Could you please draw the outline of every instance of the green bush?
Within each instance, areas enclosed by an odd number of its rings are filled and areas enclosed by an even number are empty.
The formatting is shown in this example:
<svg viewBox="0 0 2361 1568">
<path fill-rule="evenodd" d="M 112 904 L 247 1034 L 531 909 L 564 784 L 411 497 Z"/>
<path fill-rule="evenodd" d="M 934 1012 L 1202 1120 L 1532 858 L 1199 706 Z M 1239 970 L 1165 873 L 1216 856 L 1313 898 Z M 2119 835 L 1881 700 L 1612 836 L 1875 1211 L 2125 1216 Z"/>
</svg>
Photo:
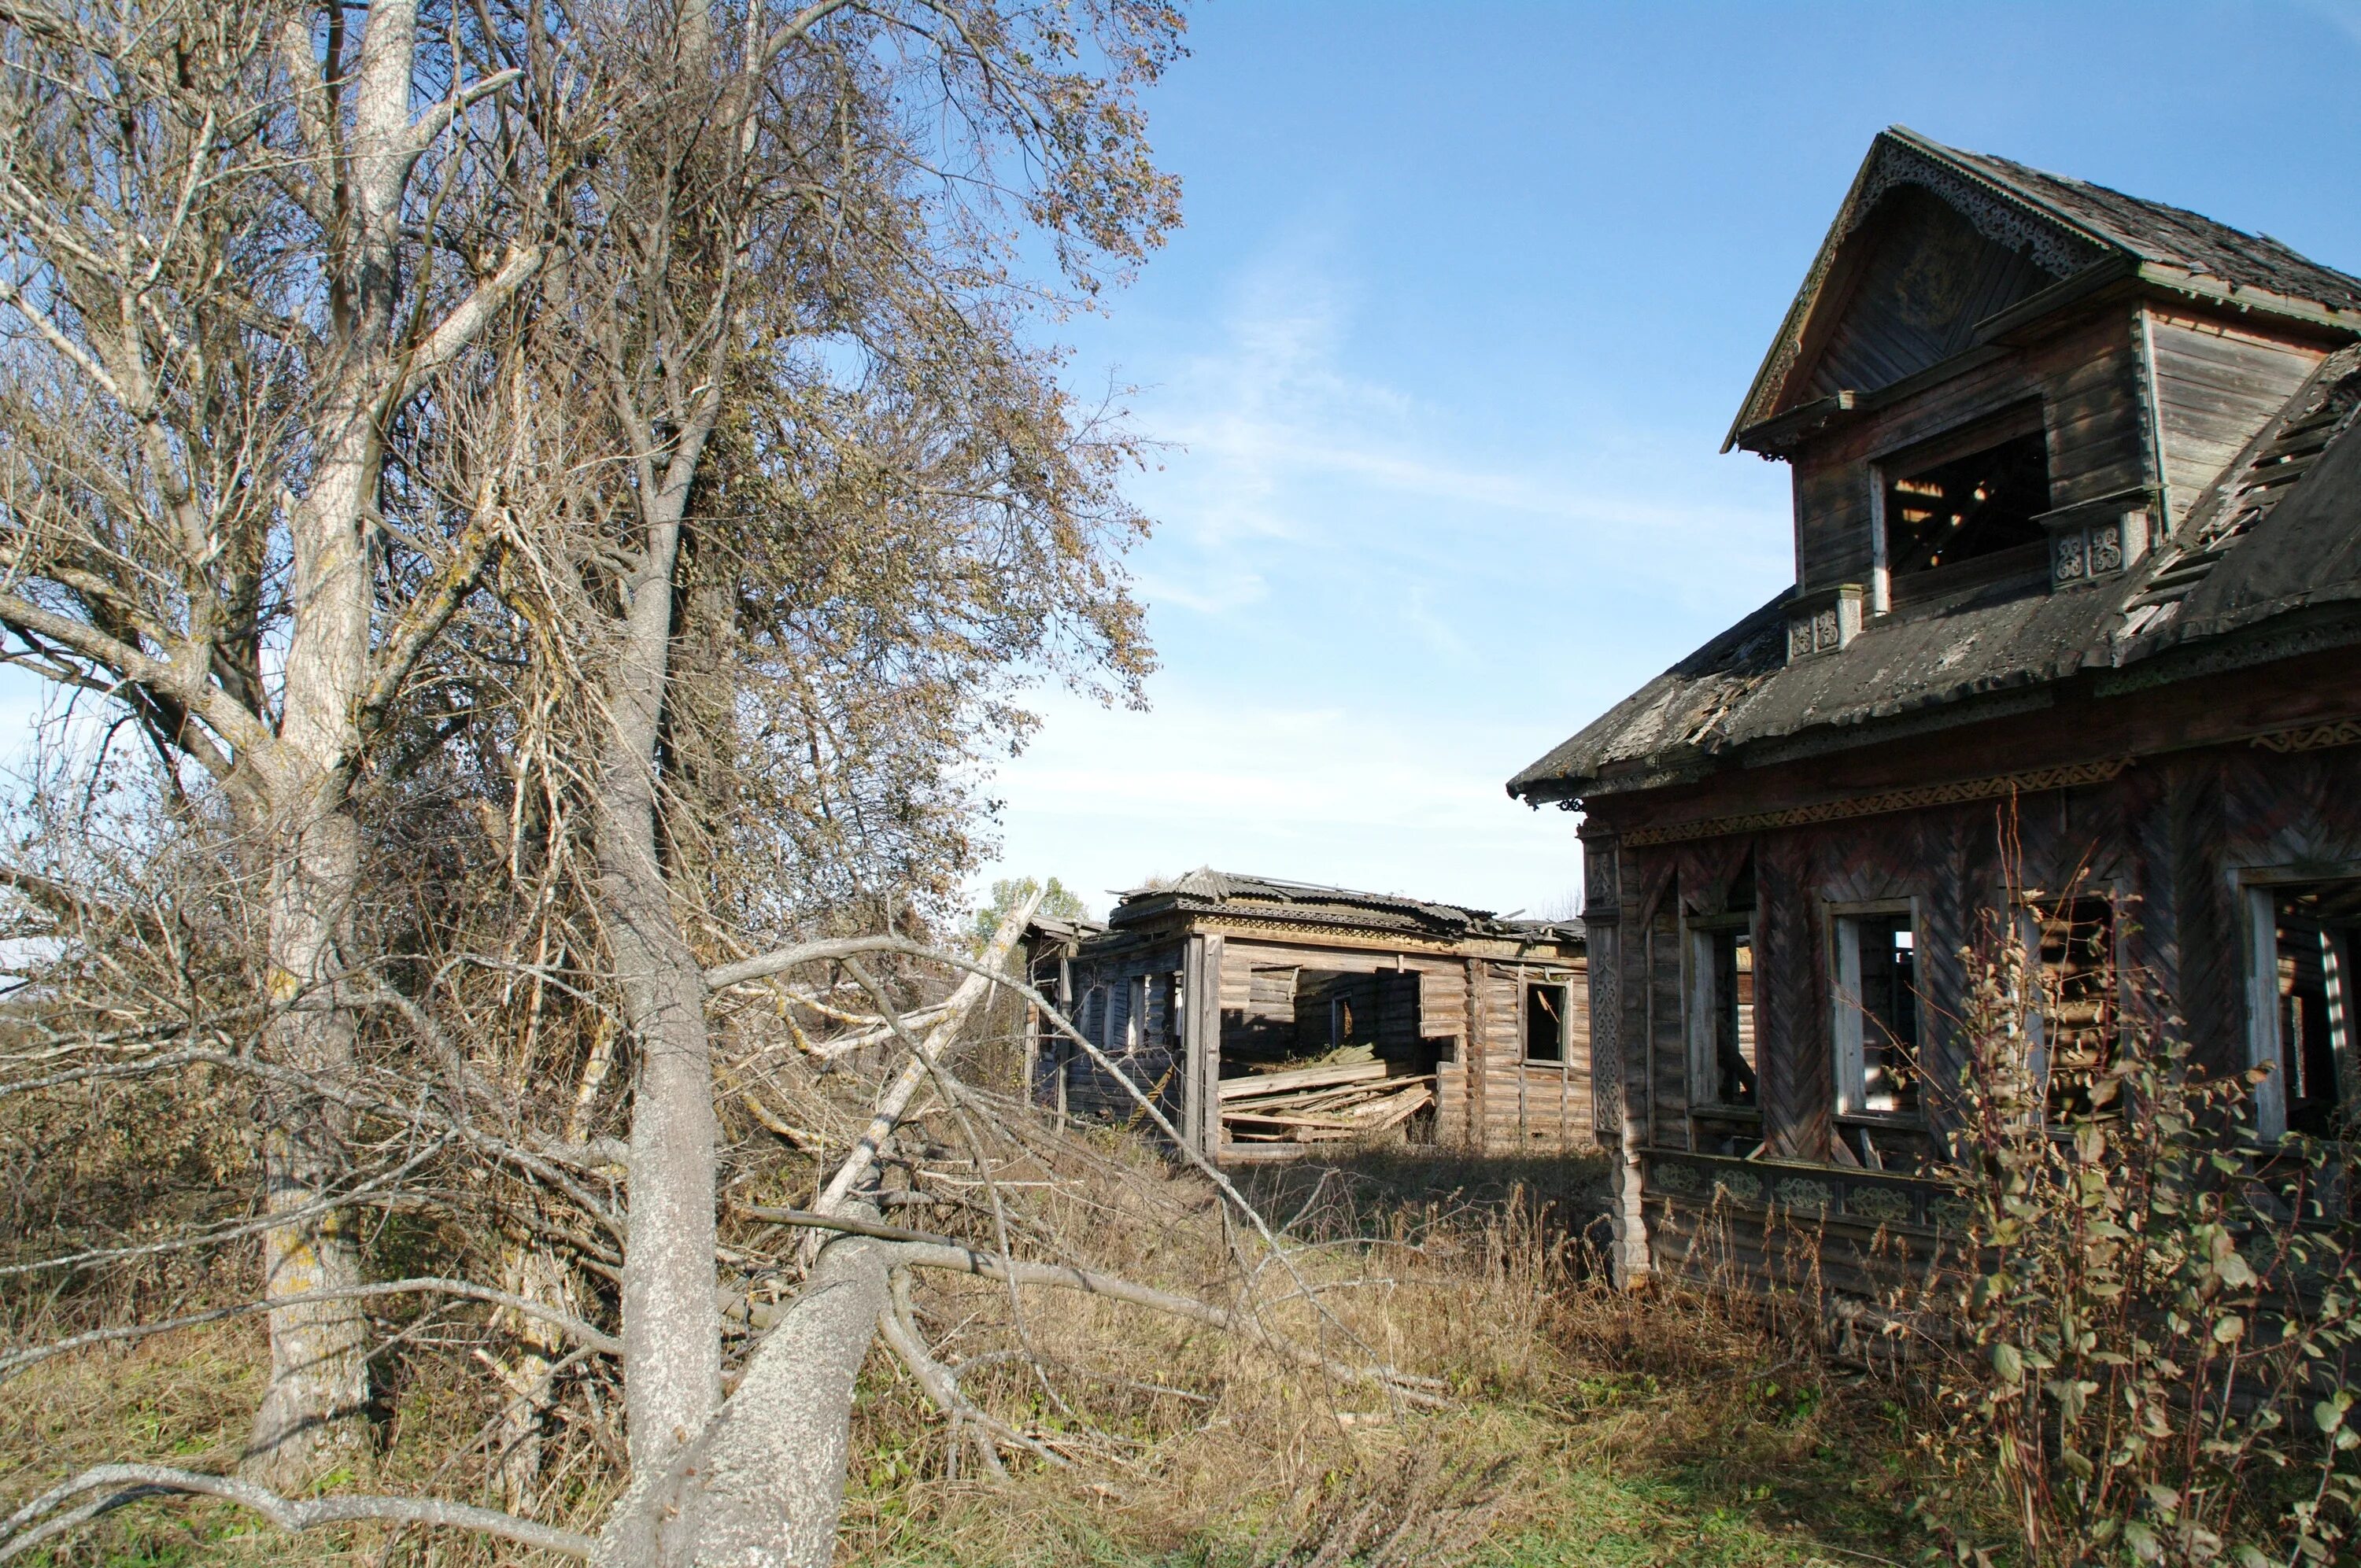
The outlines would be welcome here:
<svg viewBox="0 0 2361 1568">
<path fill-rule="evenodd" d="M 2361 1473 L 2351 1423 L 2360 1298 L 2345 1144 L 2291 1136 L 2265 1148 L 2253 1136 L 2249 1100 L 2262 1075 L 2203 1076 L 2171 1023 L 2132 1023 L 2070 1120 L 2048 1113 L 2026 1012 L 2039 977 L 2019 940 L 2000 932 L 1971 954 L 1959 1132 L 1947 1172 L 1967 1201 L 1972 1245 L 1949 1315 L 1960 1329 L 1940 1387 L 1948 1422 L 1936 1445 L 1952 1483 L 1920 1505 L 1962 1562 L 2043 1563 L 2318 1563 L 2352 1560 Z M 1994 1486 L 2010 1517 L 2001 1527 L 1991 1502 Z"/>
</svg>

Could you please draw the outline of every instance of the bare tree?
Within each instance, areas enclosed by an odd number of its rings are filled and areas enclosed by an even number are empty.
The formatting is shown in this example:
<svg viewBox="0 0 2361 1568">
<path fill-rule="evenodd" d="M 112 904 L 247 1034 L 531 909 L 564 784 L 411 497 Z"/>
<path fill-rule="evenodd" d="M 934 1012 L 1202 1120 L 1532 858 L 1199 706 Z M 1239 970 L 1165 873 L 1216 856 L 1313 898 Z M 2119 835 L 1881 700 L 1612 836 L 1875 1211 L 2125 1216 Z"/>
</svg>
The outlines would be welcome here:
<svg viewBox="0 0 2361 1568">
<path fill-rule="evenodd" d="M 711 1282 L 715 1132 L 705 987 L 665 859 L 666 724 L 674 705 L 684 538 L 736 572 L 727 598 L 789 615 L 810 586 L 759 575 L 795 511 L 745 510 L 733 485 L 809 492 L 813 454 L 859 471 L 873 515 L 829 518 L 835 531 L 879 525 L 889 546 L 934 545 L 952 570 L 900 585 L 898 615 L 980 644 L 962 674 L 1043 652 L 1062 627 L 1081 631 L 1125 679 L 1138 669 L 1130 606 L 1101 565 L 1096 538 L 1135 523 L 1103 479 L 1107 453 L 1073 424 L 1045 363 L 1014 336 L 1016 297 L 1000 244 L 980 227 L 1004 166 L 1030 170 L 1026 209 L 1058 238 L 1073 277 L 1092 280 L 1089 254 L 1136 258 L 1171 218 L 1168 185 L 1145 165 L 1131 92 L 1161 66 L 1176 18 L 1162 7 L 913 4 L 856 7 L 818 0 L 774 26 L 758 7 L 734 16 L 698 2 L 674 18 L 622 9 L 601 33 L 614 103 L 638 102 L 585 189 L 584 221 L 552 328 L 571 335 L 587 375 L 567 400 L 593 449 L 578 467 L 589 482 L 544 556 L 579 645 L 600 650 L 596 831 L 598 903 L 626 1026 L 636 1049 L 623 1311 L 630 1444 L 635 1474 L 657 1475 L 696 1443 L 718 1409 L 719 1328 Z M 984 595 L 906 602 L 989 560 L 997 574 Z M 751 431 L 741 471 L 710 463 L 724 422 Z"/>
<path fill-rule="evenodd" d="M 302 1502 L 257 1483 L 107 1466 L 65 1482 L 0 1525 L 3 1559 L 143 1491 L 203 1492 L 299 1530 L 365 1519 L 469 1528 L 616 1563 L 824 1563 L 841 1504 L 853 1378 L 879 1333 L 991 1468 L 1056 1448 L 983 1412 L 908 1305 L 910 1270 L 962 1273 L 1004 1286 L 1019 1354 L 1049 1376 L 1026 1326 L 1027 1291 L 1075 1289 L 1235 1332 L 1290 1365 L 1414 1401 L 1433 1395 L 1342 1337 L 1270 1230 L 1216 1171 L 1201 1171 L 1313 1325 L 1314 1343 L 1276 1327 L 1242 1263 L 1225 1301 L 1095 1269 L 1005 1185 L 1016 1168 L 1071 1190 L 1052 1134 L 962 1079 L 952 1057 L 1032 905 L 1012 908 L 981 957 L 932 947 L 913 911 L 780 894 L 777 868 L 812 861 L 792 832 L 846 806 L 899 822 L 827 826 L 861 875 L 917 894 L 959 852 L 959 766 L 1023 729 L 1018 683 L 1046 669 L 1123 696 L 1148 664 L 1116 556 L 1144 525 L 1115 486 L 1132 446 L 1070 398 L 1031 326 L 1140 258 L 1174 219 L 1171 184 L 1148 160 L 1136 96 L 1175 52 L 1178 15 L 1153 0 L 824 0 L 785 16 L 615 3 L 517 19 L 455 10 L 427 49 L 415 12 L 375 8 L 348 50 L 344 15 L 209 13 L 229 60 L 190 90 L 156 74 L 116 92 L 225 166 L 157 233 L 150 197 L 122 204 L 123 256 L 187 255 L 170 310 L 99 268 L 84 284 L 27 241 L 15 291 L 25 436 L 11 437 L 16 657 L 132 704 L 173 787 L 190 757 L 213 781 L 179 806 L 195 843 L 215 799 L 236 831 L 171 905 L 238 911 L 258 884 L 264 983 L 238 996 L 238 921 L 227 919 L 202 995 L 170 964 L 110 970 L 120 951 L 161 952 L 126 886 L 43 905 L 59 957 L 0 1103 L 104 1086 L 239 1084 L 272 1107 L 264 1217 L 196 1223 L 176 1246 L 269 1236 L 261 1297 L 83 1329 L 0 1356 L 0 1370 L 264 1310 L 283 1353 L 258 1447 L 315 1464 L 361 1393 L 368 1303 L 469 1303 L 489 1311 L 507 1515 L 399 1497 Z M 533 1520 L 543 1416 L 565 1378 L 620 1393 L 630 1486 L 592 1539 Z M 450 1226 L 450 1263 L 427 1275 L 364 1279 L 350 1218 L 396 1202 Z M 179 398 L 110 401 L 85 388 L 119 302 Z M 102 56 L 5 12 L 27 100 Z M 722 1205 L 723 1179 L 762 1174 L 783 1146 L 820 1170 L 813 1206 Z M 934 1201 L 907 1174 L 959 1150 L 961 1223 L 918 1231 L 888 1212 Z M 11 148 L 151 132 L 98 127 L 77 95 Z M 1131 1094 L 1146 1124 L 1180 1146 L 1155 1098 L 1027 992 L 1022 994 Z M 173 533 L 143 500 L 181 483 L 206 532 Z M 746 807 L 820 783 L 775 828 Z M 73 1270 L 122 1249 L 83 1248 L 21 1265 Z M 1047 278 L 1016 265 L 1020 232 L 1056 256 Z M 230 102 L 252 104 L 228 143 L 205 116 Z M 236 603 L 244 641 L 214 630 L 214 602 Z M 95 410 L 102 440 L 73 450 L 65 431 Z"/>
<path fill-rule="evenodd" d="M 498 529 L 387 483 L 389 433 L 532 279 L 546 254 L 533 214 L 499 166 L 515 69 L 481 71 L 455 14 L 443 39 L 421 38 L 418 0 L 378 0 L 352 37 L 348 8 L 302 4 L 14 0 L 0 11 L 0 326 L 8 345 L 0 366 L 0 612 L 11 662 L 126 707 L 178 778 L 192 764 L 228 805 L 263 879 L 267 1058 L 329 1084 L 350 1071 L 356 1014 L 335 982 L 361 956 L 346 949 L 362 847 L 352 792 L 397 694 L 486 562 Z M 270 1090 L 264 1181 L 274 1212 L 313 1214 L 263 1233 L 274 1366 L 251 1443 L 261 1474 L 299 1479 L 350 1448 L 366 1390 L 361 1323 L 340 1292 L 360 1282 L 340 1213 L 315 1209 L 341 1160 L 345 1116 L 334 1101 L 281 1084 Z"/>
</svg>

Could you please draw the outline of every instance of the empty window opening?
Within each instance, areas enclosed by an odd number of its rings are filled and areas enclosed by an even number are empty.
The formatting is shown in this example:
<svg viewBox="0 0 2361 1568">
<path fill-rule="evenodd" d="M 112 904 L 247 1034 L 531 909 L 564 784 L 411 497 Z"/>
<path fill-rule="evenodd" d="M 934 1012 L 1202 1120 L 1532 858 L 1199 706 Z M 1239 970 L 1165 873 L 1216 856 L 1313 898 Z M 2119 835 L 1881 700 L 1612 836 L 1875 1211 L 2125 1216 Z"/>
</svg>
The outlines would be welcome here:
<svg viewBox="0 0 2361 1568">
<path fill-rule="evenodd" d="M 2257 1065 L 2274 1069 L 2257 1102 L 2267 1136 L 2289 1131 L 2327 1137 L 2342 1132 L 2356 1088 L 2352 985 L 2356 938 L 2361 938 L 2361 878 L 2255 888 L 2257 1014 Z"/>
<path fill-rule="evenodd" d="M 1905 575 L 2046 541 L 2045 532 L 2034 519 L 2051 509 L 2046 436 L 2037 429 L 1976 452 L 1913 471 L 1889 474 L 1883 497 L 1888 572 Z"/>
<path fill-rule="evenodd" d="M 1332 1050 L 1345 1047 L 1359 1039 L 1359 1027 L 1367 1021 L 1367 1010 L 1364 1008 L 1356 1019 L 1354 996 L 1341 992 L 1330 997 L 1328 1046 Z"/>
<path fill-rule="evenodd" d="M 2092 1085 L 2113 1066 L 2119 1031 L 2114 913 L 2111 899 L 2081 895 L 2030 908 L 2027 948 L 2037 953 L 2041 992 L 2035 1022 L 2046 1114 L 2053 1120 L 2088 1116 L 2095 1110 L 2089 1097 Z"/>
<path fill-rule="evenodd" d="M 1693 929 L 1690 1027 L 1693 1068 L 1703 1102 L 1712 1106 L 1752 1108 L 1759 1106 L 1755 1022 L 1755 975 L 1750 926 L 1728 926 Z"/>
<path fill-rule="evenodd" d="M 1565 1060 L 1567 988 L 1561 984 L 1530 983 L 1525 987 L 1524 1029 L 1524 1057 L 1527 1061 L 1556 1064 Z"/>
<path fill-rule="evenodd" d="M 1126 1056 L 1135 1055 L 1145 1042 L 1148 1005 L 1148 979 L 1145 975 L 1131 978 L 1127 985 L 1121 1047 Z"/>
<path fill-rule="evenodd" d="M 1834 1030 L 1837 1051 L 1838 1111 L 1840 1115 L 1916 1116 L 1919 1113 L 1918 1059 L 1920 1038 L 1916 940 L 1910 915 L 1904 911 L 1843 916 L 1835 922 L 1837 967 Z"/>
</svg>

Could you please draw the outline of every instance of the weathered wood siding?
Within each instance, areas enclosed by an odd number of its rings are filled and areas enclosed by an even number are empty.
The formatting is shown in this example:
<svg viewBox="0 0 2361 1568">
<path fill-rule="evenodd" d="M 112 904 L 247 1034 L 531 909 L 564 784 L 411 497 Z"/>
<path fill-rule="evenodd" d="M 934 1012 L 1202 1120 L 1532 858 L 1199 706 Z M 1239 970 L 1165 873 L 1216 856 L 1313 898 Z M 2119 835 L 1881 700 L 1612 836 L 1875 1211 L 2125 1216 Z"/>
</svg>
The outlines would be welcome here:
<svg viewBox="0 0 2361 1568">
<path fill-rule="evenodd" d="M 1186 1108 L 1180 1029 L 1174 1007 L 1183 959 L 1179 943 L 1161 943 L 1071 965 L 1075 1021 L 1136 1085 L 1148 1092 L 1168 1118 L 1180 1126 Z M 1049 1071 L 1064 1074 L 1065 1106 L 1071 1114 L 1090 1119 L 1144 1124 L 1146 1117 L 1124 1086 L 1072 1043 L 1049 1039 L 1039 1048 Z M 1144 981 L 1145 1008 L 1136 1041 L 1128 1030 L 1134 980 Z M 1104 1012 L 1085 1008 L 1085 999 L 1101 987 L 1107 998 Z"/>
<path fill-rule="evenodd" d="M 1073 957 L 1066 970 L 1075 1020 L 1152 1093 L 1175 1125 L 1218 1155 L 1218 1113 L 1202 1108 L 1220 1080 L 1282 1048 L 1318 1050 L 1330 998 L 1346 994 L 1356 1006 L 1356 1032 L 1403 1071 L 1434 1073 L 1435 1104 L 1405 1130 L 1422 1141 L 1491 1153 L 1554 1152 L 1594 1146 L 1598 1115 L 1592 1087 L 1589 990 L 1586 959 L 1547 948 L 1524 959 L 1479 956 L 1427 946 L 1397 948 L 1233 927 Z M 1117 1082 L 1077 1049 L 1047 1037 L 1037 1043 L 1036 1101 L 1063 1106 L 1077 1117 L 1137 1123 L 1138 1108 Z M 1530 981 L 1561 985 L 1566 997 L 1563 1061 L 1524 1060 L 1523 988 Z M 1181 976 L 1200 953 L 1211 994 L 1198 1033 L 1213 1051 L 1193 1048 L 1185 1017 L 1191 1003 Z M 1138 1041 L 1126 1051 L 1126 1010 L 1135 978 L 1147 981 L 1147 1010 Z M 1054 994 L 1060 968 L 1054 955 L 1035 959 L 1035 982 Z M 1102 987 L 1109 1003 L 1103 1017 L 1086 1000 Z M 1241 1151 L 1265 1158 L 1285 1146 L 1257 1144 Z"/>
<path fill-rule="evenodd" d="M 1656 1268 L 1701 1286 L 1795 1294 L 1809 1299 L 1833 1293 L 1905 1307 L 1921 1300 L 1945 1272 L 1960 1266 L 1967 1211 L 1957 1195 L 1933 1184 L 1774 1162 L 1656 1156 L 1646 1161 L 1644 1207 Z"/>
<path fill-rule="evenodd" d="M 2147 330 L 2170 523 L 2176 528 L 2248 441 L 2275 415 L 2325 355 L 2316 346 L 2266 335 L 2237 324 L 2149 309 Z"/>
<path fill-rule="evenodd" d="M 1918 984 L 1926 996 L 1921 1094 L 1930 1126 L 1940 1128 L 1960 1064 L 1951 1030 L 1969 983 L 1961 953 L 1993 938 L 1993 923 L 2017 893 L 2083 890 L 2115 900 L 2119 964 L 2181 1017 L 2202 1058 L 2220 1070 L 2245 1066 L 2248 1042 L 2242 880 L 2268 872 L 2315 878 L 2361 875 L 2361 695 L 2336 654 L 2316 654 L 2263 669 L 2094 698 L 2072 711 L 2000 720 L 1945 737 L 1818 760 L 1807 769 L 1765 769 L 1721 786 L 1759 812 L 1786 798 L 1873 792 L 1884 779 L 1927 783 L 2074 760 L 2100 760 L 2119 770 L 2076 787 L 1756 831 L 1633 846 L 1618 836 L 1661 824 L 1666 805 L 1595 797 L 1585 831 L 1589 854 L 1613 857 L 1593 885 L 1615 894 L 1591 912 L 1594 959 L 1617 954 L 1611 981 L 1592 970 L 1594 1002 L 1619 1002 L 1620 1115 L 1643 1128 L 1642 1146 L 1670 1152 L 1693 1148 L 1679 936 L 1685 919 L 1728 912 L 1731 886 L 1752 888 L 1763 1131 L 1771 1158 L 1837 1163 L 1829 905 L 1910 900 L 1916 910 Z M 1694 797 L 1681 810 L 1713 819 Z"/>
<path fill-rule="evenodd" d="M 1877 458 L 2033 400 L 2043 406 L 2054 508 L 2155 482 L 2142 372 L 2138 312 L 2129 307 L 2101 312 L 2031 346 L 2001 350 L 1818 441 L 1795 459 L 1796 570 L 1799 587 L 1806 592 L 1843 582 L 1867 582 L 1873 566 L 1873 498 Z"/>
<path fill-rule="evenodd" d="M 1977 325 L 2054 280 L 2024 252 L 1989 240 L 1949 203 L 1922 188 L 1904 185 L 1888 195 L 1850 241 L 1822 309 L 1828 324 L 1805 342 L 1803 354 L 1815 361 L 1803 397 L 1882 389 L 1971 347 Z"/>
</svg>

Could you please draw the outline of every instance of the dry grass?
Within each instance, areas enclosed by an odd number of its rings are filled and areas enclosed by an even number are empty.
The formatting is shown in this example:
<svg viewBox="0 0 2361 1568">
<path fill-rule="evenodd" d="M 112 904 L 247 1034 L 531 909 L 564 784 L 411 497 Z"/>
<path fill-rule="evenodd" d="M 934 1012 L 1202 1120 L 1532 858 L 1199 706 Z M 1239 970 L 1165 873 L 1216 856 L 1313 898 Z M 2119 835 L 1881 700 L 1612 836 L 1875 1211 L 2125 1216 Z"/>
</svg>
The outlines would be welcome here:
<svg viewBox="0 0 2361 1568">
<path fill-rule="evenodd" d="M 1600 1169 L 1584 1160 L 1474 1161 L 1394 1156 L 1257 1175 L 1264 1207 L 1312 1244 L 1300 1264 L 1314 1302 L 1264 1259 L 1254 1295 L 1268 1321 L 1342 1359 L 1375 1358 L 1449 1385 L 1449 1407 L 1423 1411 L 1291 1368 L 1238 1339 L 1096 1298 L 1027 1291 L 1021 1342 L 1003 1288 L 963 1277 L 923 1279 L 917 1299 L 930 1338 L 976 1364 L 968 1385 L 983 1406 L 1073 1457 L 1067 1470 L 1011 1458 L 1012 1486 L 990 1485 L 896 1365 L 880 1352 L 865 1375 L 840 1561 L 867 1568 L 1088 1563 L 1322 1568 L 1346 1564 L 1808 1563 L 1902 1559 L 1919 1545 L 1905 1522 L 1915 1450 L 1894 1388 L 1838 1371 L 1759 1318 L 1679 1295 L 1621 1295 L 1595 1277 L 1584 1234 L 1598 1212 Z M 229 1464 L 255 1393 L 262 1335 L 251 1324 L 42 1366 L 14 1384 L 0 1411 L 0 1490 L 16 1497 L 87 1462 L 144 1456 L 202 1468 Z M 1108 1140 L 1099 1181 L 1027 1204 L 1026 1229 L 1137 1278 L 1195 1290 L 1261 1255 L 1213 1207 L 1207 1190 Z M 289 1542 L 229 1511 L 173 1502 L 128 1508 L 55 1559 L 76 1563 L 508 1561 L 485 1543 L 373 1532 Z M 430 1489 L 487 1502 L 481 1471 L 449 1463 L 481 1420 L 479 1393 L 461 1358 L 409 1362 L 372 1487 Z M 612 1476 L 584 1474 L 566 1505 L 577 1526 L 594 1518 Z M 993 1357 L 1025 1343 L 1044 1366 Z"/>
<path fill-rule="evenodd" d="M 1446 1380 L 1454 1400 L 1444 1410 L 1392 1409 L 1370 1391 L 1294 1376 L 1247 1347 L 1101 1302 L 1064 1308 L 1042 1337 L 1104 1376 L 1182 1388 L 1206 1402 L 1091 1400 L 1092 1412 L 1133 1445 L 1074 1472 L 1021 1471 L 1014 1496 L 951 1475 L 941 1431 L 880 1368 L 865 1413 L 877 1457 L 848 1508 L 848 1556 L 862 1565 L 1151 1564 L 1801 1563 L 1881 1560 L 1915 1552 L 1919 1541 L 1905 1522 L 1916 1452 L 1896 1389 L 1834 1368 L 1779 1324 L 1685 1295 L 1629 1296 L 1598 1277 L 1590 1238 L 1603 1195 L 1600 1166 L 1589 1160 L 1466 1160 L 1393 1153 L 1335 1166 L 1260 1172 L 1254 1185 L 1266 1211 L 1316 1245 L 1304 1267 L 1337 1322 L 1326 1324 L 1301 1300 L 1276 1302 L 1270 1319 L 1342 1356 L 1356 1343 L 1408 1371 Z M 1168 1230 L 1135 1272 L 1186 1255 L 1188 1236 Z"/>
</svg>

